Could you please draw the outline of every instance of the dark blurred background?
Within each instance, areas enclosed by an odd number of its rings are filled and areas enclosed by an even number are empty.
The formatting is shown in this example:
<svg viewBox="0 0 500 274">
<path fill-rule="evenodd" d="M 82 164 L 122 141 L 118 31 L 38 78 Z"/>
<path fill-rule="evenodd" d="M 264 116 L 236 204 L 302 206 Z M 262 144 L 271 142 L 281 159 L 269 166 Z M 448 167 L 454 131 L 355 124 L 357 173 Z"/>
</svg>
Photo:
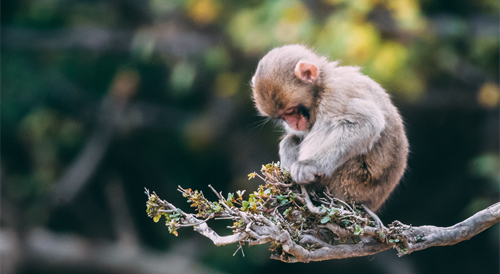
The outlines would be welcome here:
<svg viewBox="0 0 500 274">
<path fill-rule="evenodd" d="M 177 186 L 202 190 L 213 200 L 208 183 L 220 191 L 255 190 L 259 180 L 247 181 L 247 173 L 260 170 L 261 165 L 278 160 L 279 129 L 270 124 L 263 124 L 251 102 L 249 82 L 258 61 L 268 50 L 284 44 L 301 43 L 313 46 L 318 52 L 347 65 L 356 65 L 386 88 L 404 117 L 411 150 L 408 169 L 401 184 L 379 214 L 385 223 L 397 220 L 414 225 L 451 226 L 499 200 L 499 2 L 495 0 L 372 0 L 276 1 L 184 0 L 6 0 L 1 2 L 1 227 L 0 231 L 1 273 L 301 273 L 483 273 L 499 273 L 499 224 L 469 240 L 450 247 L 434 247 L 398 259 L 394 250 L 366 257 L 305 264 L 286 264 L 270 260 L 267 246 L 245 248 L 245 258 L 239 252 L 233 257 L 236 245 L 218 247 L 189 228 L 181 229 L 177 238 L 160 222 L 155 224 L 146 214 L 144 186 L 189 212 L 189 206 L 176 190 Z M 231 234 L 225 222 L 210 222 L 220 234 Z"/>
</svg>

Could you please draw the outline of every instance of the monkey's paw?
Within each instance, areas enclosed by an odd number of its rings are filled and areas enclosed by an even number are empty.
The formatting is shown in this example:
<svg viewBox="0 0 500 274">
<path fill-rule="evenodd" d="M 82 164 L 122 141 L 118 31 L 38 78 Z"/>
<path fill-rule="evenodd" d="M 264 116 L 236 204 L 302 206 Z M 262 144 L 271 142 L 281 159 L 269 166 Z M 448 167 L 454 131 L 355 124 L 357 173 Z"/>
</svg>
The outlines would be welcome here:
<svg viewBox="0 0 500 274">
<path fill-rule="evenodd" d="M 299 184 L 305 184 L 315 180 L 318 172 L 316 166 L 308 161 L 298 161 L 294 163 L 293 163 L 291 167 L 290 173 L 291 173 L 292 180 Z"/>
</svg>

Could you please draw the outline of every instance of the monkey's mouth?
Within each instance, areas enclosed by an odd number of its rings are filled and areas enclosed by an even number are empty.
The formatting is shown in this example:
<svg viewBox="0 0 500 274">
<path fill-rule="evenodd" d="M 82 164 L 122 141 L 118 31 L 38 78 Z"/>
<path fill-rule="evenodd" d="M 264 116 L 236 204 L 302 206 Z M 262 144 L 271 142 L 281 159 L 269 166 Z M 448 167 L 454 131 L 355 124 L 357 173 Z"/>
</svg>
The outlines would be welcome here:
<svg viewBox="0 0 500 274">
<path fill-rule="evenodd" d="M 301 117 L 297 120 L 292 122 L 287 121 L 290 127 L 297 131 L 305 131 L 309 129 L 309 121 L 303 116 L 299 116 Z"/>
<path fill-rule="evenodd" d="M 292 107 L 287 109 L 280 117 L 287 122 L 288 125 L 292 128 L 297 131 L 305 131 L 309 129 L 310 125 L 309 118 L 309 114 L 308 109 L 301 105 L 300 106 Z"/>
</svg>

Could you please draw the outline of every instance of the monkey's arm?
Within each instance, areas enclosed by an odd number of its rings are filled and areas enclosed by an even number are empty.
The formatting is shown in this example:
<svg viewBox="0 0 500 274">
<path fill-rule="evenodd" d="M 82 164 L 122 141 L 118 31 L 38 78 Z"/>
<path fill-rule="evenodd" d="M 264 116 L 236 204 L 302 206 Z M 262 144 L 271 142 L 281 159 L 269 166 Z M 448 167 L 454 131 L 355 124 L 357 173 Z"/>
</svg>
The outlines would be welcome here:
<svg viewBox="0 0 500 274">
<path fill-rule="evenodd" d="M 297 161 L 299 155 L 300 143 L 301 140 L 299 136 L 289 133 L 284 137 L 280 143 L 279 147 L 279 151 L 281 166 L 289 171 L 290 171 L 293 163 Z"/>
<path fill-rule="evenodd" d="M 300 146 L 298 161 L 292 164 L 291 169 L 292 178 L 299 183 L 303 183 L 311 181 L 315 179 L 315 175 L 324 175 L 328 176 L 332 175 L 335 170 L 346 161 L 354 156 L 362 154 L 370 150 L 375 142 L 380 138 L 380 134 L 385 127 L 386 121 L 381 109 L 374 103 L 370 101 L 361 99 L 351 99 L 345 110 L 342 114 L 326 120 L 325 117 L 320 117 Z"/>
</svg>

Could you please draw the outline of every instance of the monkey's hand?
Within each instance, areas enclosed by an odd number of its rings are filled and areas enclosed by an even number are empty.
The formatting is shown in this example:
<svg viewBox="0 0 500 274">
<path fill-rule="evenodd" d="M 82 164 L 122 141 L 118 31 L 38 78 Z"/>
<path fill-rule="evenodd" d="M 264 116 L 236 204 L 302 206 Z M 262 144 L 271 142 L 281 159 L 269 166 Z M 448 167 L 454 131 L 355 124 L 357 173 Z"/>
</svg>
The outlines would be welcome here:
<svg viewBox="0 0 500 274">
<path fill-rule="evenodd" d="M 318 167 L 310 160 L 305 160 L 301 161 L 298 161 L 292 164 L 290 173 L 291 173 L 292 180 L 299 184 L 306 184 L 310 182 L 315 180 L 317 175 L 318 175 Z"/>
</svg>

